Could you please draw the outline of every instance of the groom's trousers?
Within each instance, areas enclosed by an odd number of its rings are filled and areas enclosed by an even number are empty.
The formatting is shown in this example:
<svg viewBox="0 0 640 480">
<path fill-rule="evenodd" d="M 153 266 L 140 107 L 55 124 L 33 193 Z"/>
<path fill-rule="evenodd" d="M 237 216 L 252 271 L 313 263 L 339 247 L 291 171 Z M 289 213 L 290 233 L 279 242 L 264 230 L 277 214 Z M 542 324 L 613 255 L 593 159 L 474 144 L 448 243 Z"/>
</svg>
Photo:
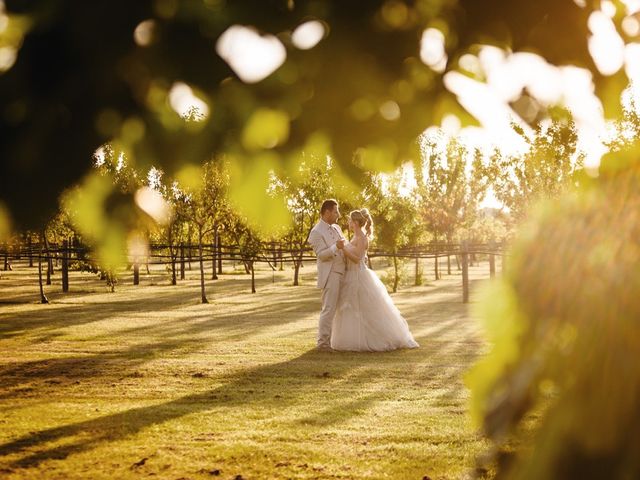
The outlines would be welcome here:
<svg viewBox="0 0 640 480">
<path fill-rule="evenodd" d="M 331 271 L 326 284 L 322 291 L 322 307 L 319 320 L 317 345 L 320 347 L 329 347 L 333 320 L 335 316 L 339 297 L 343 274 L 340 272 Z"/>
</svg>

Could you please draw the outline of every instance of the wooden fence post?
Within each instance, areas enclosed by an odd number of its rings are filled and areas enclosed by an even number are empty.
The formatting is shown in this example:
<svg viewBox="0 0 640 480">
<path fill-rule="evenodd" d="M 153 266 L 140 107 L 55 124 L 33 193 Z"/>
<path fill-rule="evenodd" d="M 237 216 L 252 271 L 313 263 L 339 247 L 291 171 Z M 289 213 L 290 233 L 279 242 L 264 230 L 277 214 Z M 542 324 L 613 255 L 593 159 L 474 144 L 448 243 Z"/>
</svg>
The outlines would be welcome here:
<svg viewBox="0 0 640 480">
<path fill-rule="evenodd" d="M 41 236 L 40 248 L 40 252 L 38 258 L 38 277 L 39 281 L 40 299 L 41 304 L 48 304 L 49 301 L 44 292 L 42 276 L 42 269 L 43 249 L 44 241 Z"/>
<path fill-rule="evenodd" d="M 494 240 L 490 240 L 489 245 L 490 251 L 489 260 L 490 274 L 490 278 L 494 278 L 495 276 L 495 255 L 494 250 L 495 252 L 496 245 Z"/>
<path fill-rule="evenodd" d="M 468 262 L 469 258 L 468 247 L 468 243 L 465 241 L 463 241 L 461 247 L 462 245 L 462 266 L 463 288 L 463 303 L 469 303 L 469 287 Z"/>
<path fill-rule="evenodd" d="M 62 261 L 62 291 L 66 293 L 69 291 L 69 279 L 68 275 L 69 253 L 69 245 L 67 240 L 63 240 Z"/>
<path fill-rule="evenodd" d="M 28 234 L 27 238 L 29 265 L 29 267 L 33 267 L 33 261 L 32 242 L 31 236 L 32 235 Z"/>
<path fill-rule="evenodd" d="M 211 246 L 212 250 L 212 274 L 211 278 L 212 280 L 216 280 L 218 279 L 217 272 L 217 256 L 216 243 L 215 234 L 214 236 L 214 240 Z"/>
<path fill-rule="evenodd" d="M 46 269 L 47 267 L 46 276 L 46 285 L 51 285 L 51 276 L 53 268 L 53 267 L 51 259 L 50 246 L 47 239 L 45 234 L 44 239 L 44 243 L 46 255 L 45 259 L 47 264 Z"/>
<path fill-rule="evenodd" d="M 216 232 L 217 244 L 217 264 L 218 262 L 217 274 L 221 275 L 222 273 L 222 247 L 221 238 L 220 234 Z"/>
</svg>

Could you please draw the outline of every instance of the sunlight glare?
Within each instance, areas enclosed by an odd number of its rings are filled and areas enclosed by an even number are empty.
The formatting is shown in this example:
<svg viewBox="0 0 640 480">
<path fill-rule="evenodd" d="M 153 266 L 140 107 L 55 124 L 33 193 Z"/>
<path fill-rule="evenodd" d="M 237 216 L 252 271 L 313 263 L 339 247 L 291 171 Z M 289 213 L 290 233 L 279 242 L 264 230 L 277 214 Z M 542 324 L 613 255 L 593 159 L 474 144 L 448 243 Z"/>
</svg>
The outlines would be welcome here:
<svg viewBox="0 0 640 480">
<path fill-rule="evenodd" d="M 132 231 L 128 236 L 127 241 L 127 245 L 128 255 L 132 258 L 129 260 L 133 263 L 136 262 L 140 262 L 141 258 L 149 255 L 149 248 L 148 243 L 145 237 L 141 232 L 137 231 Z"/>
<path fill-rule="evenodd" d="M 607 15 L 600 11 L 595 11 L 589 16 L 588 26 L 593 35 L 589 38 L 588 45 L 589 51 L 600 73 L 604 75 L 612 75 L 618 71 L 623 66 L 624 60 L 624 43 L 617 32 L 615 26 L 612 21 Z"/>
<path fill-rule="evenodd" d="M 17 58 L 17 50 L 13 47 L 10 46 L 0 47 L 0 72 L 4 72 L 9 70 L 14 64 Z"/>
<path fill-rule="evenodd" d="M 380 115 L 385 119 L 389 121 L 395 121 L 399 119 L 401 115 L 400 109 L 397 103 L 391 100 L 382 104 L 379 109 Z"/>
<path fill-rule="evenodd" d="M 472 115 L 479 121 L 486 130 L 485 136 L 496 144 L 503 145 L 507 152 L 517 151 L 521 150 L 523 141 L 511 128 L 512 121 L 521 126 L 525 131 L 530 132 L 530 128 L 510 107 L 503 97 L 489 85 L 472 79 L 467 76 L 455 71 L 451 71 L 444 75 L 444 83 L 446 88 L 457 96 L 459 103 Z"/>
<path fill-rule="evenodd" d="M 95 150 L 95 151 L 93 155 L 94 163 L 96 167 L 98 167 L 102 166 L 105 162 L 105 154 L 104 147 L 102 146 Z"/>
<path fill-rule="evenodd" d="M 488 139 L 504 146 L 505 151 L 517 151 L 522 149 L 522 139 L 513 133 L 510 124 L 512 120 L 529 131 L 528 125 L 520 118 L 509 104 L 526 97 L 521 97 L 523 90 L 530 94 L 532 102 L 530 112 L 522 104 L 518 111 L 530 121 L 537 115 L 536 102 L 543 107 L 562 105 L 572 111 L 578 132 L 580 145 L 587 155 L 585 162 L 588 166 L 598 165 L 604 148 L 600 137 L 605 128 L 602 104 L 596 95 L 592 74 L 588 69 L 571 66 L 558 67 L 549 63 L 541 56 L 527 52 L 510 53 L 495 46 L 481 46 L 477 59 L 482 72 L 477 78 L 486 77 L 486 83 L 474 80 L 457 72 L 450 72 L 444 76 L 445 87 L 457 96 L 461 105 L 483 125 L 484 135 L 474 134 L 476 144 L 486 144 Z M 633 62 L 633 51 L 629 50 L 629 62 Z M 463 62 L 472 63 L 471 56 Z M 468 126 L 463 132 L 471 131 Z"/>
<path fill-rule="evenodd" d="M 197 114 L 193 120 L 197 121 L 201 121 L 207 118 L 209 114 L 209 107 L 206 102 L 205 102 L 196 96 L 188 85 L 182 82 L 176 82 L 173 85 L 169 93 L 169 102 L 172 108 L 177 114 L 183 118 L 188 117 L 191 113 L 196 112 Z"/>
<path fill-rule="evenodd" d="M 422 62 L 438 73 L 442 73 L 445 71 L 448 59 L 445 49 L 445 39 L 444 35 L 440 30 L 433 28 L 424 29 L 420 43 L 420 58 Z"/>
<path fill-rule="evenodd" d="M 153 42 L 156 25 L 156 22 L 153 20 L 145 20 L 136 27 L 134 31 L 134 39 L 137 45 L 145 47 L 150 45 Z"/>
<path fill-rule="evenodd" d="M 325 28 L 323 24 L 316 20 L 312 20 L 299 25 L 294 31 L 292 35 L 292 43 L 298 48 L 302 50 L 307 50 L 312 48 L 318 44 L 325 35 Z"/>
<path fill-rule="evenodd" d="M 617 10 L 616 6 L 612 1 L 608 0 L 602 0 L 600 6 L 601 11 L 610 18 L 614 18 L 616 14 Z"/>
<path fill-rule="evenodd" d="M 447 134 L 451 136 L 457 135 L 460 131 L 462 125 L 460 119 L 455 115 L 451 114 L 447 114 L 442 117 L 441 123 L 441 127 L 443 131 Z"/>
<path fill-rule="evenodd" d="M 228 28 L 219 38 L 216 44 L 216 51 L 227 63 L 244 83 L 256 83 L 266 78 L 281 66 L 286 59 L 286 52 L 285 48 L 278 38 L 272 35 L 261 35 L 253 28 L 237 25 Z"/>
<path fill-rule="evenodd" d="M 479 59 L 475 55 L 469 54 L 465 54 L 460 57 L 459 62 L 459 66 L 463 69 L 477 77 L 482 77 L 483 75 L 482 67 L 481 67 Z"/>
<path fill-rule="evenodd" d="M 621 0 L 621 2 L 625 5 L 626 9 L 626 14 L 628 15 L 632 15 L 639 11 L 640 11 L 640 0 Z"/>
<path fill-rule="evenodd" d="M 151 217 L 159 224 L 163 225 L 167 224 L 171 217 L 171 209 L 169 204 L 164 199 L 159 192 L 149 187 L 145 186 L 137 190 L 134 197 L 136 205 Z"/>
<path fill-rule="evenodd" d="M 631 83 L 635 85 L 640 85 L 640 43 L 628 43 L 625 48 L 625 72 Z"/>
<path fill-rule="evenodd" d="M 633 37 L 640 35 L 640 21 L 634 16 L 628 16 L 623 19 L 621 24 L 622 28 L 626 35 Z"/>
</svg>

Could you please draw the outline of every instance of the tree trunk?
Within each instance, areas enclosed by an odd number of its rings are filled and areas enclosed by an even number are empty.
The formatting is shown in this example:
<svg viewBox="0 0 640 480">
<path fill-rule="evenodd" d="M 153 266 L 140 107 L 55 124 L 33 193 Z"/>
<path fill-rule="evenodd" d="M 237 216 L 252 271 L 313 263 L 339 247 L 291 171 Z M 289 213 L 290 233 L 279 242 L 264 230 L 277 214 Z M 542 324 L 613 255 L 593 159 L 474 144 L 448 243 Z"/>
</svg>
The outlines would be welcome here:
<svg viewBox="0 0 640 480">
<path fill-rule="evenodd" d="M 43 244 L 41 243 L 40 253 L 38 257 L 38 273 L 39 281 L 40 299 L 41 304 L 48 304 L 49 301 L 44 292 L 42 274 L 42 268 L 43 248 Z"/>
<path fill-rule="evenodd" d="M 277 244 L 276 242 L 272 242 L 272 253 L 273 269 L 277 268 L 277 258 L 278 260 L 277 253 Z"/>
<path fill-rule="evenodd" d="M 180 246 L 180 279 L 183 280 L 185 279 L 185 263 L 184 246 L 184 242 L 182 242 Z"/>
<path fill-rule="evenodd" d="M 254 260 L 252 260 L 250 261 L 251 281 L 251 287 L 252 293 L 256 293 L 255 280 Z"/>
<path fill-rule="evenodd" d="M 415 262 L 415 280 L 414 285 L 417 286 L 422 285 L 422 276 L 420 270 L 419 257 L 416 253 Z"/>
<path fill-rule="evenodd" d="M 302 262 L 303 251 L 304 250 L 300 249 L 298 257 L 294 262 L 294 279 L 293 286 L 299 286 L 299 273 Z"/>
<path fill-rule="evenodd" d="M 176 267 L 177 255 L 175 255 L 170 249 L 170 256 L 172 275 L 171 284 L 173 285 L 177 285 Z"/>
<path fill-rule="evenodd" d="M 205 290 L 204 265 L 202 243 L 202 234 L 200 229 L 198 239 L 199 254 L 200 276 L 201 296 L 201 300 L 203 304 L 209 303 L 206 296 Z"/>
<path fill-rule="evenodd" d="M 139 285 L 139 261 L 137 255 L 134 259 L 133 270 L 133 284 L 135 285 Z"/>
<path fill-rule="evenodd" d="M 211 244 L 212 252 L 212 257 L 211 255 L 212 260 L 211 275 L 211 280 L 217 280 L 218 278 L 217 274 L 216 255 L 215 241 Z"/>
<path fill-rule="evenodd" d="M 450 275 L 451 275 L 451 256 L 449 255 L 447 255 L 447 274 Z"/>
<path fill-rule="evenodd" d="M 397 291 L 398 286 L 399 282 L 398 263 L 397 257 L 394 251 L 393 255 L 394 273 L 394 277 L 393 290 L 392 288 L 393 293 L 396 293 Z"/>
<path fill-rule="evenodd" d="M 434 259 L 434 272 L 435 280 L 439 280 L 440 279 L 439 266 L 439 260 L 437 252 L 436 253 Z"/>
</svg>

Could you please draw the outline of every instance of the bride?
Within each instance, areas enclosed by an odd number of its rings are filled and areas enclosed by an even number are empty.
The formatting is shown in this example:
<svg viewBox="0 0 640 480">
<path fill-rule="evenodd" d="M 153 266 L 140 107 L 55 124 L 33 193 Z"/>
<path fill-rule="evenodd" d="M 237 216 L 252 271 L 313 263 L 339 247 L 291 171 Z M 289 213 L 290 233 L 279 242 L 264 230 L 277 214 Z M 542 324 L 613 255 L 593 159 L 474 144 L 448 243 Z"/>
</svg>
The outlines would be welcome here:
<svg viewBox="0 0 640 480">
<path fill-rule="evenodd" d="M 409 330 L 407 323 L 393 303 L 385 287 L 373 271 L 369 269 L 365 263 L 369 240 L 372 234 L 372 219 L 367 209 L 352 211 L 349 216 L 349 229 L 354 232 L 353 239 L 342 248 L 347 260 L 347 267 L 342 286 L 336 314 L 332 328 L 331 345 L 333 350 L 354 351 L 384 351 L 402 348 L 414 348 L 419 346 Z"/>
</svg>

